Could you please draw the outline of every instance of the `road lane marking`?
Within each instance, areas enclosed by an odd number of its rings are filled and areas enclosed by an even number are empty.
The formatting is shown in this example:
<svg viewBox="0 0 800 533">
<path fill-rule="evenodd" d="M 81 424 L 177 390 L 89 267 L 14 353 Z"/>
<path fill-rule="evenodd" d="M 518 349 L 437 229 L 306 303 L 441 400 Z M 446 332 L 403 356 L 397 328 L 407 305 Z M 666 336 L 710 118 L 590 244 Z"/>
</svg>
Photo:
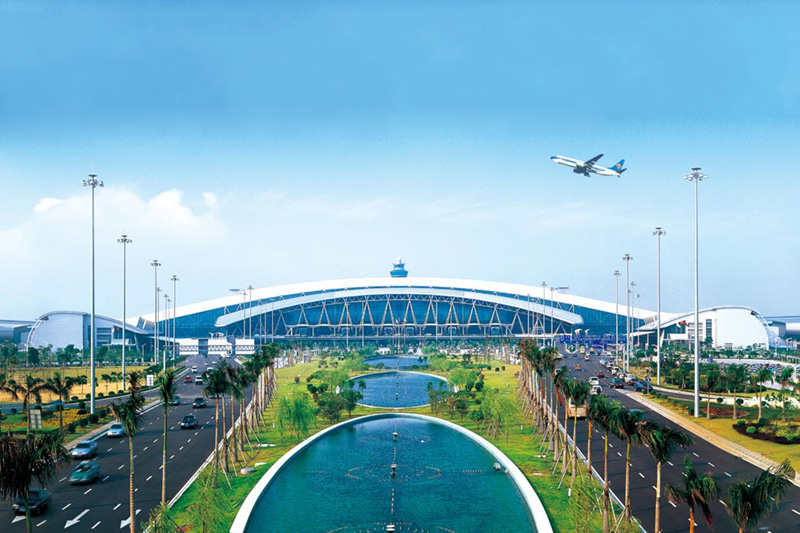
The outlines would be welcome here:
<svg viewBox="0 0 800 533">
<path fill-rule="evenodd" d="M 101 522 L 99 521 L 90 529 L 94 530 L 93 529 L 97 528 L 97 526 L 99 526 Z"/>
<path fill-rule="evenodd" d="M 12 520 L 12 524 L 22 520 L 24 520 L 26 519 L 25 515 L 20 515 L 18 516 L 14 516 L 16 517 Z"/>
<path fill-rule="evenodd" d="M 43 521 L 37 524 L 36 523 L 36 527 L 38 527 L 46 523 L 47 521 L 48 520 L 43 520 Z"/>
<path fill-rule="evenodd" d="M 84 495 L 86 495 L 93 490 L 91 489 L 93 488 L 90 488 L 84 492 Z"/>
<path fill-rule="evenodd" d="M 653 490 L 657 491 L 657 488 L 654 486 L 652 486 Z"/>
<path fill-rule="evenodd" d="M 612 448 L 613 448 L 613 444 L 609 443 L 609 447 Z"/>
<path fill-rule="evenodd" d="M 118 503 L 113 509 L 113 510 L 117 510 L 121 505 L 121 503 Z"/>
<path fill-rule="evenodd" d="M 149 448 L 148 447 L 149 446 L 144 447 L 143 451 L 145 451 Z"/>
<path fill-rule="evenodd" d="M 643 480 L 645 477 L 642 473 L 638 473 Z"/>
<path fill-rule="evenodd" d="M 70 507 L 71 505 L 71 503 L 68 503 L 67 505 L 62 508 L 62 512 L 63 511 Z"/>
<path fill-rule="evenodd" d="M 710 466 L 715 468 L 715 465 L 713 463 L 709 462 L 708 463 Z"/>
<path fill-rule="evenodd" d="M 60 478 L 59 483 L 64 481 L 68 478 L 66 477 L 65 477 L 61 479 Z"/>
<path fill-rule="evenodd" d="M 197 432 L 196 431 L 195 436 L 197 436 L 199 432 Z"/>
<path fill-rule="evenodd" d="M 148 480 L 152 479 L 153 476 L 151 474 L 147 479 L 146 477 L 146 481 L 150 481 Z"/>
<path fill-rule="evenodd" d="M 699 455 L 697 453 L 693 452 L 692 453 L 694 456 L 699 458 Z"/>
<path fill-rule="evenodd" d="M 724 472 L 725 475 L 729 477 L 733 477 L 732 476 L 730 473 L 726 472 Z"/>
<path fill-rule="evenodd" d="M 113 447 L 111 447 L 107 449 L 107 452 L 109 452 L 113 450 Z"/>
<path fill-rule="evenodd" d="M 181 446 L 179 449 L 179 451 L 182 451 L 184 448 L 184 446 Z"/>
<path fill-rule="evenodd" d="M 157 443 L 158 441 L 157 437 L 153 442 L 153 443 Z"/>
<path fill-rule="evenodd" d="M 675 465 L 669 461 L 668 462 L 669 466 L 674 467 Z"/>
<path fill-rule="evenodd" d="M 723 500 L 719 499 L 718 501 L 724 506 L 727 507 L 727 505 Z"/>
<path fill-rule="evenodd" d="M 104 477 L 102 481 L 105 481 L 109 479 L 111 477 L 107 475 L 107 476 Z"/>
<path fill-rule="evenodd" d="M 622 457 L 622 454 L 619 452 L 617 452 L 618 456 Z"/>
<path fill-rule="evenodd" d="M 191 442 L 192 439 L 190 437 L 187 441 L 187 443 Z"/>
<path fill-rule="evenodd" d="M 118 470 L 120 470 L 124 468 L 125 467 L 124 463 L 122 466 L 121 464 L 118 468 Z"/>
<path fill-rule="evenodd" d="M 174 454 L 170 456 L 169 460 L 172 460 L 173 459 L 175 455 Z"/>
<path fill-rule="evenodd" d="M 798 515 L 800 515 L 800 511 L 794 510 L 796 509 L 791 509 L 792 511 L 793 512 Z"/>
</svg>

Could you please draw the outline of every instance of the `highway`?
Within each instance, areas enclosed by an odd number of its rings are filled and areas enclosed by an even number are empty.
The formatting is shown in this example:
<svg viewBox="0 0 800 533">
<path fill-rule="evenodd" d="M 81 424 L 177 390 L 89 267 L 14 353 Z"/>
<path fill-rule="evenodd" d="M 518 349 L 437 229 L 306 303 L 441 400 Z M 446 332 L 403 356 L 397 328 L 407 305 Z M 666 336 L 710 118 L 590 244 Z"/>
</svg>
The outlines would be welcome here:
<svg viewBox="0 0 800 533">
<path fill-rule="evenodd" d="M 727 493 L 728 483 L 738 479 L 752 479 L 761 472 L 759 468 L 718 448 L 704 440 L 693 435 L 694 443 L 686 450 L 678 450 L 669 463 L 662 466 L 661 527 L 665 533 L 675 533 L 689 530 L 688 507 L 684 504 L 672 505 L 663 493 L 663 484 L 681 485 L 684 456 L 689 456 L 698 472 L 712 471 L 720 486 L 720 497 L 710 503 L 714 518 L 713 531 L 720 532 L 737 531 L 722 502 Z M 652 532 L 654 525 L 656 462 L 645 447 L 633 447 L 631 453 L 630 493 L 633 515 L 640 520 L 645 530 Z M 645 410 L 647 419 L 675 427 L 674 423 L 649 410 L 635 399 L 641 393 L 634 393 L 630 387 L 622 390 L 610 389 L 610 372 L 596 362 L 601 358 L 595 354 L 588 362 L 581 357 L 566 356 L 563 361 L 570 369 L 570 376 L 587 379 L 602 369 L 608 377 L 600 379 L 604 395 L 619 402 L 625 407 Z M 800 487 L 792 486 L 778 508 L 761 522 L 759 531 L 776 533 L 800 531 Z M 612 435 L 609 441 L 609 477 L 612 489 L 620 499 L 624 499 L 625 443 Z M 595 426 L 592 437 L 592 465 L 599 474 L 603 475 L 604 432 Z M 578 419 L 577 440 L 580 451 L 586 452 L 588 425 L 586 421 Z M 696 531 L 710 531 L 698 509 L 696 509 Z M 576 363 L 581 364 L 582 371 L 573 370 Z M 567 426 L 572 436 L 572 419 Z M 569 475 L 564 482 L 569 484 Z"/>
<path fill-rule="evenodd" d="M 129 468 L 128 437 L 112 439 L 103 434 L 96 439 L 99 446 L 97 460 L 101 468 L 101 478 L 89 485 L 70 485 L 67 478 L 78 460 L 64 465 L 56 482 L 47 488 L 52 494 L 50 505 L 41 515 L 32 517 L 33 529 L 38 532 L 58 531 L 83 532 L 118 531 L 129 525 Z M 193 384 L 185 384 L 181 378 L 177 389 L 182 405 L 170 407 L 168 420 L 169 426 L 167 445 L 168 468 L 167 473 L 167 500 L 175 495 L 214 449 L 214 408 L 213 399 L 205 409 L 193 409 L 191 404 L 194 397 L 201 397 L 203 386 Z M 164 408 L 159 405 L 146 413 L 142 424 L 134 439 L 135 503 L 137 525 L 147 520 L 150 510 L 160 503 Z M 10 501 L 3 501 L 0 511 L 0 531 L 20 532 L 25 530 L 24 516 L 15 516 Z M 179 422 L 184 415 L 193 413 L 198 417 L 200 425 L 197 429 L 186 430 L 179 428 Z M 197 356 L 187 359 L 186 366 L 198 365 L 198 374 L 206 368 L 202 357 Z M 212 366 L 219 358 L 211 356 L 205 360 Z"/>
</svg>

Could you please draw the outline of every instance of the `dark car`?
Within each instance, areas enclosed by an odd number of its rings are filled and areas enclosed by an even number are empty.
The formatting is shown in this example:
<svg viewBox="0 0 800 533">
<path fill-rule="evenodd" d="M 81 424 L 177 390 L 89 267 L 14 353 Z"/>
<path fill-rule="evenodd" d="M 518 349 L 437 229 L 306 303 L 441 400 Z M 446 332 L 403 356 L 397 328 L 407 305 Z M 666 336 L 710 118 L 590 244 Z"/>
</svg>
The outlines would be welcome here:
<svg viewBox="0 0 800 533">
<path fill-rule="evenodd" d="M 625 387 L 624 381 L 618 378 L 612 378 L 611 382 L 610 383 L 611 387 L 616 389 Z"/>
<path fill-rule="evenodd" d="M 606 377 L 604 372 L 602 371 L 598 371 L 597 373 L 597 377 L 600 378 L 604 378 Z"/>
<path fill-rule="evenodd" d="M 176 395 L 170 398 L 169 404 L 170 406 L 174 406 L 181 405 L 181 400 L 180 396 Z"/>
<path fill-rule="evenodd" d="M 193 429 L 198 427 L 198 420 L 196 416 L 191 414 L 184 416 L 180 423 L 180 427 L 183 429 Z"/>
<path fill-rule="evenodd" d="M 193 400 L 192 408 L 203 408 L 207 407 L 207 401 L 205 398 L 199 397 Z"/>
<path fill-rule="evenodd" d="M 37 515 L 42 513 L 49 505 L 51 497 L 50 493 L 44 489 L 36 488 L 30 488 L 28 495 L 28 507 L 32 515 Z M 18 498 L 14 504 L 13 507 L 15 514 L 22 515 L 26 512 L 24 498 Z"/>
<path fill-rule="evenodd" d="M 641 381 L 636 381 L 633 383 L 634 391 L 637 392 L 647 392 L 649 388 L 649 386 L 647 382 Z"/>
</svg>

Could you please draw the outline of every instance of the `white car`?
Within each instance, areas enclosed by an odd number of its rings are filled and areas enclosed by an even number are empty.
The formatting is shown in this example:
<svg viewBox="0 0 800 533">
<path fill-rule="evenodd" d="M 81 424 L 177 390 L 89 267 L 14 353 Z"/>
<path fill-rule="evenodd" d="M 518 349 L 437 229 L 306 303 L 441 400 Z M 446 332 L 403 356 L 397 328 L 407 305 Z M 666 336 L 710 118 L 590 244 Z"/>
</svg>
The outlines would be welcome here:
<svg viewBox="0 0 800 533">
<path fill-rule="evenodd" d="M 113 423 L 107 432 L 107 437 L 112 438 L 119 438 L 124 437 L 125 433 L 123 425 L 120 423 Z"/>
<path fill-rule="evenodd" d="M 199 368 L 195 365 L 191 367 L 191 372 L 196 373 L 198 369 Z"/>
<path fill-rule="evenodd" d="M 589 378 L 588 383 L 593 386 L 598 386 L 599 384 L 599 380 L 597 377 L 593 376 Z"/>
<path fill-rule="evenodd" d="M 602 387 L 598 385 L 594 385 L 591 389 L 590 391 L 590 395 L 597 395 L 602 394 Z"/>
</svg>

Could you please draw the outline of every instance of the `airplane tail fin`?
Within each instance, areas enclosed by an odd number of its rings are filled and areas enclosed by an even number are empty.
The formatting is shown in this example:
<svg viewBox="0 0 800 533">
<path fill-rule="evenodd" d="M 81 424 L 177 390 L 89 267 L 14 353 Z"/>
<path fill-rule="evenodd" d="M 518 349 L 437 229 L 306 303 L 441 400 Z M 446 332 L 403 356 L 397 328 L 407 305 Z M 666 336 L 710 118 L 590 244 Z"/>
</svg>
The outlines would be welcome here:
<svg viewBox="0 0 800 533">
<path fill-rule="evenodd" d="M 622 159 L 612 167 L 610 169 L 621 174 L 625 169 L 623 168 L 625 161 L 626 160 Z"/>
</svg>

